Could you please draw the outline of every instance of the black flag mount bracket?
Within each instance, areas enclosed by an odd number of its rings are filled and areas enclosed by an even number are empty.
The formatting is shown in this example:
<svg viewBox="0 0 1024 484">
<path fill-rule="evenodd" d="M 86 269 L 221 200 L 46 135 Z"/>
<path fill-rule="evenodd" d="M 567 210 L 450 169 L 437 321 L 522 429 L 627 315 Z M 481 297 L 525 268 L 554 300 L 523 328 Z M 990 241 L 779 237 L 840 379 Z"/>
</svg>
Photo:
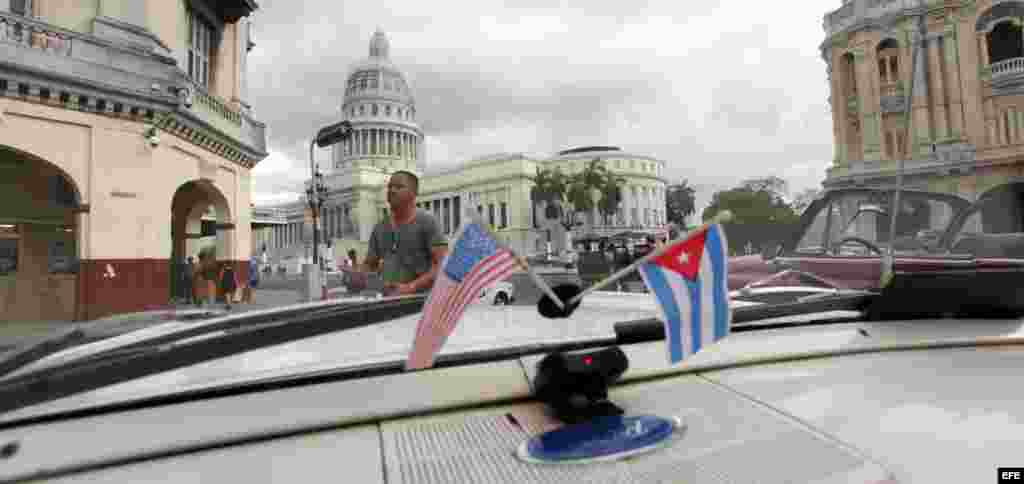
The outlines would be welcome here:
<svg viewBox="0 0 1024 484">
<path fill-rule="evenodd" d="M 555 302 L 548 295 L 543 295 L 538 301 L 538 311 L 541 316 L 552 319 L 567 318 L 580 306 L 581 300 L 570 305 L 566 302 L 582 292 L 581 288 L 577 285 L 573 284 L 562 284 L 554 287 L 552 289 L 556 296 L 566 303 L 565 308 L 559 308 Z"/>
<path fill-rule="evenodd" d="M 537 365 L 537 372 L 534 381 L 534 392 L 537 399 L 547 405 L 557 419 L 569 424 L 588 421 L 598 417 L 620 415 L 624 413 L 622 409 L 608 400 L 608 387 L 620 378 L 628 368 L 628 360 L 626 355 L 617 345 L 596 350 L 587 350 L 576 352 L 560 352 L 547 355 Z"/>
</svg>

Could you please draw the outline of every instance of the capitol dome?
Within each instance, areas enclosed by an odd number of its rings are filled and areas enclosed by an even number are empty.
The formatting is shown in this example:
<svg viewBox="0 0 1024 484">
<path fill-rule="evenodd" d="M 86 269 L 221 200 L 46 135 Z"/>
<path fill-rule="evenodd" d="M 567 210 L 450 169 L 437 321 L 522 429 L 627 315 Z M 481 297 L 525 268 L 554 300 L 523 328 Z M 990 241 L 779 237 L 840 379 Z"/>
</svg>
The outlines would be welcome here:
<svg viewBox="0 0 1024 484">
<path fill-rule="evenodd" d="M 423 171 L 421 161 L 422 132 L 416 122 L 416 108 L 410 87 L 403 73 L 390 59 L 390 43 L 386 35 L 379 29 L 372 36 L 369 43 L 369 55 L 353 64 L 346 79 L 345 95 L 341 108 L 342 118 L 351 122 L 355 131 L 354 136 L 349 141 L 335 147 L 333 157 L 335 169 L 354 168 L 375 168 L 388 172 L 400 169 Z"/>
</svg>

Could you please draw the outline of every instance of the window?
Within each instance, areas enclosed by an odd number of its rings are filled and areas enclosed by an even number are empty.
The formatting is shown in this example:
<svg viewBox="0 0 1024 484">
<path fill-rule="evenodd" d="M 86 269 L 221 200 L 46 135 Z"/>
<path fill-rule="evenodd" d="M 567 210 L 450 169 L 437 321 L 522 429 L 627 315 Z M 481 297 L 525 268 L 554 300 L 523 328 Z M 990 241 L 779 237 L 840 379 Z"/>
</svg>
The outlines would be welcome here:
<svg viewBox="0 0 1024 484">
<path fill-rule="evenodd" d="M 389 106 L 385 106 L 385 114 L 386 116 L 390 116 L 391 114 L 391 107 Z"/>
<path fill-rule="evenodd" d="M 190 34 L 187 44 L 188 56 L 188 74 L 191 79 L 203 88 L 208 88 L 211 82 L 210 65 L 213 54 L 213 27 L 191 9 L 187 11 L 188 26 Z"/>
<path fill-rule="evenodd" d="M 796 251 L 803 253 L 822 253 L 825 251 L 824 240 L 824 234 L 827 226 L 828 210 L 824 208 L 818 212 L 796 247 Z"/>
<path fill-rule="evenodd" d="M 507 202 L 501 202 L 500 206 L 501 226 L 504 227 L 508 227 L 508 223 Z"/>
<path fill-rule="evenodd" d="M 359 113 L 360 115 L 364 115 L 365 113 L 365 105 L 360 105 L 359 108 Z"/>
<path fill-rule="evenodd" d="M 377 104 L 373 104 L 372 107 L 372 115 L 377 116 L 379 112 L 378 111 L 378 106 Z"/>
<path fill-rule="evenodd" d="M 450 200 L 446 197 L 443 201 L 443 209 L 442 214 L 444 229 L 445 234 L 451 234 L 452 228 L 451 219 L 449 215 L 450 204 Z"/>
<path fill-rule="evenodd" d="M 15 14 L 23 16 L 31 16 L 32 8 L 32 0 L 10 0 L 10 11 Z"/>
<path fill-rule="evenodd" d="M 495 206 L 493 203 L 489 204 L 488 203 L 489 220 L 489 224 L 492 226 L 496 225 L 495 224 Z"/>
<path fill-rule="evenodd" d="M 478 205 L 478 213 L 482 218 L 483 214 L 483 207 L 482 205 Z"/>
<path fill-rule="evenodd" d="M 453 214 L 454 218 L 453 223 L 453 227 L 458 228 L 461 223 L 461 196 L 457 196 L 453 198 Z"/>
</svg>

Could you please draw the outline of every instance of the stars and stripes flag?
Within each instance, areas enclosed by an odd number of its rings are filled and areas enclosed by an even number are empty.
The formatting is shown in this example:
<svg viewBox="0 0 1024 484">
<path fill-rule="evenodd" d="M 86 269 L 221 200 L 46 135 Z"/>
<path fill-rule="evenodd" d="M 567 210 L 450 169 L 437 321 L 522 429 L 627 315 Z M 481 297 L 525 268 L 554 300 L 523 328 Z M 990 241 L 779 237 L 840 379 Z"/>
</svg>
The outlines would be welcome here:
<svg viewBox="0 0 1024 484">
<path fill-rule="evenodd" d="M 434 355 L 440 350 L 448 336 L 452 333 L 468 305 L 478 298 L 480 291 L 491 284 L 506 278 L 516 269 L 518 263 L 511 251 L 499 244 L 483 226 L 479 220 L 470 219 L 460 229 L 436 276 L 434 284 L 423 311 L 406 365 L 406 370 L 427 368 L 433 365 Z"/>
<path fill-rule="evenodd" d="M 706 229 L 669 247 L 660 255 L 639 266 L 640 274 L 656 301 L 664 323 L 669 362 L 674 364 L 699 351 L 704 347 L 728 335 L 730 330 L 731 316 L 727 283 L 727 245 L 724 232 L 720 224 L 712 224 Z"/>
</svg>

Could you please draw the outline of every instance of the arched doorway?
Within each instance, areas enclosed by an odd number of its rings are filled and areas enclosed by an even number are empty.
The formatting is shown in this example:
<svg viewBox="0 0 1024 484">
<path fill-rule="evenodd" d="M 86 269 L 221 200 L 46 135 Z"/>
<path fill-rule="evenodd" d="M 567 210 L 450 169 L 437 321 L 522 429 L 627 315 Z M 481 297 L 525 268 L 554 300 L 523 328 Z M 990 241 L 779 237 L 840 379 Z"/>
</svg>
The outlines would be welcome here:
<svg viewBox="0 0 1024 484">
<path fill-rule="evenodd" d="M 170 262 L 170 300 L 187 298 L 182 283 L 187 275 L 184 270 L 184 261 L 190 257 L 197 264 L 202 256 L 217 262 L 234 262 L 233 237 L 234 226 L 228 203 L 222 192 L 209 180 L 197 180 L 184 183 L 176 191 L 172 199 L 172 242 Z M 239 267 L 234 267 L 241 281 L 243 276 Z"/>
<path fill-rule="evenodd" d="M 0 145 L 0 321 L 71 321 L 75 319 L 78 301 L 80 248 L 77 215 L 87 209 L 82 205 L 79 187 L 65 171 L 49 162 L 23 151 Z"/>
</svg>

